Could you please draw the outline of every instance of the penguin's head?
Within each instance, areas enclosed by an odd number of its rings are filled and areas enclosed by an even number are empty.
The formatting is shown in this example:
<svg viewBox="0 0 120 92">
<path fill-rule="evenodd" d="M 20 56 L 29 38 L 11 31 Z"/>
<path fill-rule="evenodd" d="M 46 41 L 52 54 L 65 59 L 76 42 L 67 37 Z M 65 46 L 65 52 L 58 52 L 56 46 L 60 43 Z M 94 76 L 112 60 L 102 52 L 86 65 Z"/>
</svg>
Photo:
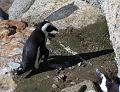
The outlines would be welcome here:
<svg viewBox="0 0 120 92">
<path fill-rule="evenodd" d="M 57 31 L 59 30 L 54 26 L 53 25 L 53 24 L 48 21 L 44 20 L 45 21 L 40 22 L 37 27 L 37 29 L 40 29 L 44 32 L 49 32 L 47 33 L 54 31 L 52 30 Z"/>
</svg>

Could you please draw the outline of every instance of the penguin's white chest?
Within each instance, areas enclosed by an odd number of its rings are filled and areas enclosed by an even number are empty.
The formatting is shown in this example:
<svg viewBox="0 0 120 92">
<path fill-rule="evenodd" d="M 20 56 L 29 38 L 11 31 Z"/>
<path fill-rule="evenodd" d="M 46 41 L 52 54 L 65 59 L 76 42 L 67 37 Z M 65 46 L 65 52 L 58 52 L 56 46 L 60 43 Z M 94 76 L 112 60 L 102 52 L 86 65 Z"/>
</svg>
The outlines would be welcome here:
<svg viewBox="0 0 120 92">
<path fill-rule="evenodd" d="M 104 75 L 101 83 L 102 84 L 99 84 L 103 92 L 108 92 L 108 90 L 106 86 L 106 81 L 107 81 L 105 76 Z"/>
<path fill-rule="evenodd" d="M 40 47 L 38 47 L 37 52 L 36 60 L 34 66 L 35 69 L 39 69 L 39 62 L 40 64 L 39 59 L 40 51 Z"/>
</svg>

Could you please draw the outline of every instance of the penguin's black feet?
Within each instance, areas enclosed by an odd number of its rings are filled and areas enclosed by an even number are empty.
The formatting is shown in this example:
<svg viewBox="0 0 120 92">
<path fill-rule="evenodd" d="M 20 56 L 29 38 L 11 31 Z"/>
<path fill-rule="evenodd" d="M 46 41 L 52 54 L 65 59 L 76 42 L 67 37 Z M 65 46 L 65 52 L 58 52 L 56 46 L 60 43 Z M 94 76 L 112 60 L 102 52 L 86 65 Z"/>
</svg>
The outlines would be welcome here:
<svg viewBox="0 0 120 92">
<path fill-rule="evenodd" d="M 21 74 L 25 73 L 25 70 L 18 70 L 16 71 L 17 75 L 21 75 Z"/>
<path fill-rule="evenodd" d="M 40 70 L 38 69 L 34 69 L 36 68 L 32 69 L 31 73 L 32 72 L 34 74 L 36 74 L 40 72 Z"/>
<path fill-rule="evenodd" d="M 16 70 L 16 74 L 19 75 L 20 75 L 30 70 L 30 68 L 24 68 L 24 69 L 20 67 Z"/>
</svg>

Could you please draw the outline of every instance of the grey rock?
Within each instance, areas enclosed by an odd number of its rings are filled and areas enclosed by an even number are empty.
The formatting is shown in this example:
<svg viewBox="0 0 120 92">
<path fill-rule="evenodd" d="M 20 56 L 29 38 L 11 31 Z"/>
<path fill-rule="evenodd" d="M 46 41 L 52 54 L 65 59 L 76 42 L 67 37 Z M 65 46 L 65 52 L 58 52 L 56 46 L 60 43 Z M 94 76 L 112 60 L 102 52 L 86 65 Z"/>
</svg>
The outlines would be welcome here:
<svg viewBox="0 0 120 92">
<path fill-rule="evenodd" d="M 70 82 L 71 85 L 75 85 L 77 83 L 73 82 Z"/>
<path fill-rule="evenodd" d="M 73 2 L 67 5 L 62 7 L 56 11 L 50 14 L 46 19 L 52 21 L 54 21 L 58 20 L 63 19 L 69 16 L 75 11 L 78 9 L 77 5 L 73 4 L 75 3 Z"/>
<path fill-rule="evenodd" d="M 75 67 L 76 66 L 73 66 L 69 67 L 69 69 L 74 69 Z"/>
<path fill-rule="evenodd" d="M 0 8 L 4 9 L 2 10 L 6 12 L 7 12 L 7 11 L 10 7 L 12 4 L 14 0 L 0 0 Z"/>
<path fill-rule="evenodd" d="M 103 11 L 104 15 L 105 15 L 108 27 L 110 38 L 112 44 L 115 54 L 115 60 L 118 68 L 118 72 L 117 76 L 120 77 L 120 40 L 119 42 L 120 38 L 120 30 L 119 32 L 120 28 L 120 21 L 119 23 L 120 15 L 120 4 L 119 0 L 92 0 L 93 3 L 100 2 L 100 7 Z"/>
<path fill-rule="evenodd" d="M 82 62 L 78 63 L 78 64 L 79 68 L 82 64 Z"/>
<path fill-rule="evenodd" d="M 58 88 L 58 86 L 56 84 L 52 84 L 52 88 Z"/>
<path fill-rule="evenodd" d="M 3 67 L 5 68 L 0 68 L 0 92 L 14 92 L 16 85 L 13 79 L 13 75 L 11 73 L 11 69 L 8 67 Z"/>
<path fill-rule="evenodd" d="M 8 11 L 9 15 L 9 19 L 16 19 L 20 20 L 23 14 L 24 13 L 29 9 L 34 2 L 36 0 L 15 0 L 12 5 L 9 9 Z"/>
<path fill-rule="evenodd" d="M 61 81 L 65 82 L 67 78 L 67 76 L 63 74 L 61 74 L 57 76 L 53 78 L 53 79 L 55 83 L 59 83 Z"/>
<path fill-rule="evenodd" d="M 55 83 L 59 83 L 59 81 L 58 77 L 54 77 L 53 79 Z"/>
<path fill-rule="evenodd" d="M 51 0 L 35 0 L 34 4 L 33 4 L 27 12 L 23 14 L 22 19 L 23 20 L 29 23 L 30 24 L 37 23 L 43 20 L 44 19 L 46 19 L 53 22 L 54 26 L 55 24 L 57 28 L 61 29 L 65 29 L 69 27 L 78 28 L 82 28 L 80 27 L 84 26 L 95 23 L 99 17 L 101 13 L 100 12 L 100 11 L 96 9 L 96 8 L 92 6 L 87 4 L 87 3 L 80 0 L 74 0 L 74 3 L 73 0 L 62 1 L 58 0 L 59 1 Z M 92 13 L 95 12 L 97 13 Z"/>
</svg>

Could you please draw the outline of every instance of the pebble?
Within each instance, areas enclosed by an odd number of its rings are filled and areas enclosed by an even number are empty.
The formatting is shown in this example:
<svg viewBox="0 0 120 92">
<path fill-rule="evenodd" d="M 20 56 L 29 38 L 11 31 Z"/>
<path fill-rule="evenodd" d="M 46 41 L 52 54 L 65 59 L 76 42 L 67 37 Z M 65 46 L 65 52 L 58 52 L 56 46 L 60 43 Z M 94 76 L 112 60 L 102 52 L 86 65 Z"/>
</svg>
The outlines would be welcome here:
<svg viewBox="0 0 120 92">
<path fill-rule="evenodd" d="M 70 69 L 74 69 L 76 67 L 74 66 L 70 67 L 68 68 Z"/>
<path fill-rule="evenodd" d="M 71 85 L 75 85 L 77 83 L 73 82 L 70 82 Z"/>
<path fill-rule="evenodd" d="M 59 87 L 55 84 L 52 84 L 52 88 L 56 89 L 57 88 Z"/>
<path fill-rule="evenodd" d="M 66 75 L 62 74 L 58 75 L 58 76 L 53 78 L 54 82 L 57 83 L 60 81 L 58 80 L 62 80 L 63 82 L 66 81 L 67 77 Z"/>
<path fill-rule="evenodd" d="M 78 64 L 79 68 L 82 64 L 82 62 L 78 63 Z"/>
<path fill-rule="evenodd" d="M 59 81 L 60 80 L 56 77 L 53 78 L 53 79 L 55 83 L 58 83 Z"/>
</svg>

